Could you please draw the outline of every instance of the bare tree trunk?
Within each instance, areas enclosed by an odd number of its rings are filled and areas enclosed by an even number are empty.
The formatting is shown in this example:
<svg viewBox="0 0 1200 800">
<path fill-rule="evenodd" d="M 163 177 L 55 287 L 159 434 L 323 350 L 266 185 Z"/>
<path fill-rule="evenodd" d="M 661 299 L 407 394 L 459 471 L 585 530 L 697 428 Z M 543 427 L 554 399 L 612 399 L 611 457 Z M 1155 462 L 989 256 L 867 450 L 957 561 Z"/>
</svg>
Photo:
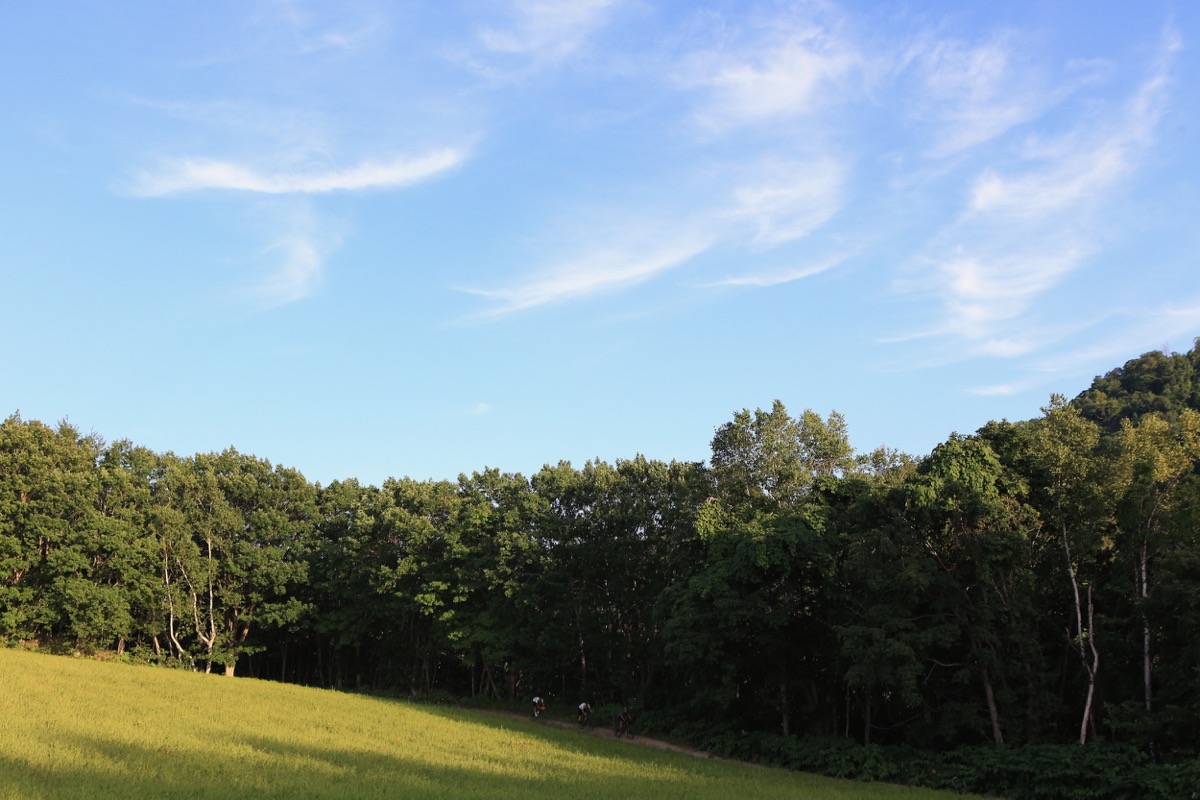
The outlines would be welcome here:
<svg viewBox="0 0 1200 800">
<path fill-rule="evenodd" d="M 1084 622 L 1083 605 L 1076 571 L 1073 563 L 1067 531 L 1064 527 L 1062 536 L 1067 560 L 1068 573 L 1073 591 L 1076 621 L 1074 641 L 1080 658 L 1088 677 L 1088 688 L 1080 727 L 1079 744 L 1086 744 L 1090 724 L 1095 694 L 1096 679 L 1100 658 L 1095 639 L 1094 620 L 1094 598 L 1092 585 L 1087 587 L 1087 624 L 1085 629 Z M 1089 662 L 1087 650 L 1090 650 L 1091 658 Z"/>
<path fill-rule="evenodd" d="M 1149 621 L 1145 609 L 1145 605 L 1150 595 L 1148 574 L 1149 548 L 1148 542 L 1143 540 L 1141 548 L 1138 570 L 1138 577 L 1140 593 L 1143 603 L 1142 615 L 1143 627 L 1143 661 L 1144 705 L 1147 713 L 1151 712 L 1152 706 L 1151 631 Z"/>
<path fill-rule="evenodd" d="M 164 587 L 168 605 L 168 631 L 169 643 L 175 658 L 182 659 L 185 651 L 178 639 L 176 631 L 176 615 L 174 603 L 174 593 L 171 583 L 171 575 L 169 567 L 170 561 L 169 553 L 164 548 L 163 577 Z M 157 649 L 157 637 L 155 637 L 156 651 Z"/>
<path fill-rule="evenodd" d="M 580 671 L 580 675 L 579 690 L 582 696 L 586 696 L 587 690 L 587 656 L 583 631 L 582 620 L 582 601 L 576 597 L 574 603 L 577 642 Z"/>
<path fill-rule="evenodd" d="M 1080 732 L 1080 743 L 1085 744 L 1089 728 L 1094 730 L 1092 714 L 1095 692 L 1096 676 L 1098 672 L 1100 661 L 1100 655 L 1095 640 L 1093 588 L 1089 586 L 1087 592 L 1088 626 L 1088 642 L 1092 660 L 1087 669 L 1089 679 L 1088 690 Z"/>
<path fill-rule="evenodd" d="M 871 741 L 871 699 L 869 691 L 863 701 L 863 745 L 870 745 Z"/>
<path fill-rule="evenodd" d="M 781 724 L 782 734 L 787 737 L 790 733 L 790 706 L 787 688 L 786 678 L 781 678 L 779 684 L 779 698 L 781 713 Z"/>
<path fill-rule="evenodd" d="M 851 697 L 849 685 L 846 686 L 845 702 L 844 729 L 843 738 L 848 739 L 850 738 L 850 717 Z"/>
<path fill-rule="evenodd" d="M 587 657 L 582 633 L 580 633 L 578 638 L 580 665 L 580 692 L 586 695 L 587 669 Z"/>
<path fill-rule="evenodd" d="M 981 677 L 983 684 L 991 722 L 993 738 L 996 744 L 1003 744 L 1003 737 L 999 719 L 998 711 L 989 674 L 987 669 L 984 666 L 980 671 Z"/>
<path fill-rule="evenodd" d="M 501 694 L 495 682 L 485 651 L 481 651 L 483 670 L 480 679 L 480 694 L 487 692 L 495 699 L 500 700 Z"/>
</svg>

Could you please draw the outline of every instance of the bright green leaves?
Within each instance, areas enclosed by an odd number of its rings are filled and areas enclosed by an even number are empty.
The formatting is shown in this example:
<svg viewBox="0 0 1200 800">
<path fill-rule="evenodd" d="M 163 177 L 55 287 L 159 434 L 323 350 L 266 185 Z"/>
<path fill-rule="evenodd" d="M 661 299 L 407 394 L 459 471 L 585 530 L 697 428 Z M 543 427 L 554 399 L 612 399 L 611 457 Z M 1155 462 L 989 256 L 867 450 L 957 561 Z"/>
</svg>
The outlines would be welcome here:
<svg viewBox="0 0 1200 800">
<path fill-rule="evenodd" d="M 809 493 L 815 480 L 820 477 L 838 475 L 853 469 L 854 461 L 844 419 L 835 411 L 825 421 L 808 409 L 797 419 L 791 418 L 782 402 L 776 400 L 770 412 L 741 410 L 735 414 L 733 420 L 718 429 L 712 441 L 712 471 L 722 498 L 732 504 L 764 509 L 779 509 L 799 504 Z"/>
</svg>

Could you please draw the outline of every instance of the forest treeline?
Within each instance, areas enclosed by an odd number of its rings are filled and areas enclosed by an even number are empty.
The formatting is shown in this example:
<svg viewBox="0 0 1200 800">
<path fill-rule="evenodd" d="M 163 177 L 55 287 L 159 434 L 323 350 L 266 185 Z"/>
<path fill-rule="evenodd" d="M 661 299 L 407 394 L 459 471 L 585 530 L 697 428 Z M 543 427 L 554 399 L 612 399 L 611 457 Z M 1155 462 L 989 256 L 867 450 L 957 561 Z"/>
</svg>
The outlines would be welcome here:
<svg viewBox="0 0 1200 800">
<path fill-rule="evenodd" d="M 1034 420 L 989 422 L 972 435 L 953 435 L 920 460 L 884 449 L 855 455 L 840 414 L 791 413 L 782 405 L 738 413 L 715 429 L 709 463 L 665 463 L 644 458 L 547 466 L 530 477 L 487 469 L 449 481 L 388 480 L 378 487 L 347 480 L 316 486 L 298 472 L 234 450 L 182 457 L 12 415 L 0 425 L 0 638 L 18 643 L 318 686 L 525 700 L 536 693 L 567 703 L 633 702 L 666 723 L 947 749 L 964 744 L 1116 741 L 1194 754 L 1200 730 L 1200 340 L 1188 354 L 1148 353 L 1105 375 L 1072 401 L 1055 396 Z"/>
</svg>

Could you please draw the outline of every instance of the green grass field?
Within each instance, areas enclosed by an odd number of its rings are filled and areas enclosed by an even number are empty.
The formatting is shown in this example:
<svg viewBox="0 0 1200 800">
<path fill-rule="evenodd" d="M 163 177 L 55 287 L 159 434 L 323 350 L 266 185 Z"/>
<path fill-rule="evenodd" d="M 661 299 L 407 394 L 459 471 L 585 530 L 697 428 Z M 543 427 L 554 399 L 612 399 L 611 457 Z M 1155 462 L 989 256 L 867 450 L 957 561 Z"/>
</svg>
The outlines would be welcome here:
<svg viewBox="0 0 1200 800">
<path fill-rule="evenodd" d="M 635 800 L 759 798 L 925 800 L 960 796 L 934 791 L 841 781 L 702 758 L 502 715 L 425 707 L 402 702 L 259 681 L 0 649 L 0 798 L 168 797 L 173 798 L 628 798 Z"/>
</svg>

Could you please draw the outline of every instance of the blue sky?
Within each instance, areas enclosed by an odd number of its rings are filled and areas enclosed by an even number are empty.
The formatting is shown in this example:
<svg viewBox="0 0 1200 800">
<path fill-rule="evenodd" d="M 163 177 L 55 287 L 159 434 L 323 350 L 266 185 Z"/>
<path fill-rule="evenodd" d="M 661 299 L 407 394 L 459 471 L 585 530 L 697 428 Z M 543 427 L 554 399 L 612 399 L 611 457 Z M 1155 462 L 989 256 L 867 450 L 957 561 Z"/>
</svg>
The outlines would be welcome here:
<svg viewBox="0 0 1200 800">
<path fill-rule="evenodd" d="M 858 451 L 883 445 L 922 456 L 953 432 L 970 433 L 991 419 L 1033 418 L 1054 392 L 1074 396 L 1099 375 L 1150 349 L 1188 350 L 1200 332 L 1200 97 L 1200 5 L 1188 2 L 652 2 L 648 0 L 550 0 L 318 3 L 11 3 L 0 18 L 0 283 L 0 410 L 184 455 L 236 447 L 319 480 L 452 477 L 489 467 L 528 474 L 558 460 L 707 460 L 712 433 L 738 410 L 783 401 L 791 411 L 842 412 Z"/>
</svg>

